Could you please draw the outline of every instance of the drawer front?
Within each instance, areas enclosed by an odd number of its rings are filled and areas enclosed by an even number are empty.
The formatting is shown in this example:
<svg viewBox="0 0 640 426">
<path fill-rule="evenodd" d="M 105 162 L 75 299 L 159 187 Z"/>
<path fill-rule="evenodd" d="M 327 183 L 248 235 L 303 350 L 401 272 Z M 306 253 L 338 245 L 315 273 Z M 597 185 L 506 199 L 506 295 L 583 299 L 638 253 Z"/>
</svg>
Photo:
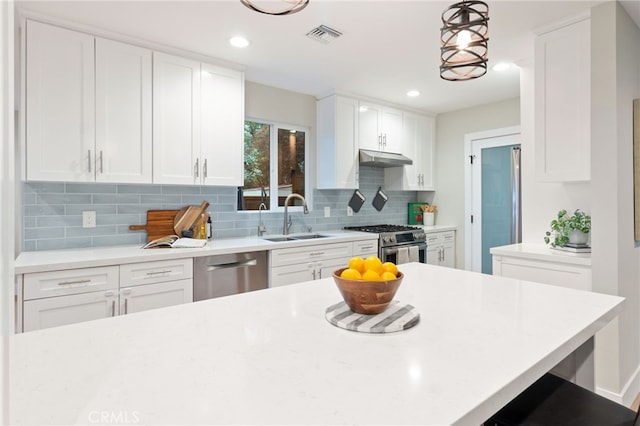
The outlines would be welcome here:
<svg viewBox="0 0 640 426">
<path fill-rule="evenodd" d="M 440 233 L 430 233 L 426 235 L 427 246 L 433 246 L 437 244 L 441 244 L 443 241 L 442 234 Z"/>
<path fill-rule="evenodd" d="M 455 232 L 453 231 L 448 231 L 442 233 L 443 242 L 447 243 L 448 242 L 454 242 L 455 240 Z"/>
<path fill-rule="evenodd" d="M 336 258 L 347 258 L 351 256 L 352 250 L 352 242 L 346 243 L 337 243 L 317 245 L 310 247 L 297 247 L 272 250 L 271 254 L 272 258 L 272 267 L 303 263 L 313 261 Z"/>
<path fill-rule="evenodd" d="M 171 281 L 186 279 L 191 279 L 193 276 L 193 258 L 185 258 L 181 259 L 157 261 L 120 265 L 120 287 L 141 285 Z"/>
<path fill-rule="evenodd" d="M 24 300 L 29 300 L 99 291 L 117 289 L 119 277 L 118 266 L 75 269 L 68 270 L 25 274 L 23 284 L 23 294 Z"/>
<path fill-rule="evenodd" d="M 366 241 L 359 241 L 353 242 L 353 249 L 352 256 L 359 256 L 365 258 L 371 256 L 378 256 L 378 240 L 368 240 Z"/>
</svg>

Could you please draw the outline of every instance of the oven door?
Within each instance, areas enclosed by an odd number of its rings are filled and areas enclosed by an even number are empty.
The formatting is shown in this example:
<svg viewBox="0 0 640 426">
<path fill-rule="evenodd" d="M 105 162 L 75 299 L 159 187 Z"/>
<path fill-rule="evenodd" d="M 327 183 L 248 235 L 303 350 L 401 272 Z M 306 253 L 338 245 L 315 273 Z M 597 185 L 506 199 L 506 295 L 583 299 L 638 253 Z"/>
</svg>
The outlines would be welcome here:
<svg viewBox="0 0 640 426">
<path fill-rule="evenodd" d="M 426 255 L 427 243 L 419 243 L 417 244 L 404 245 L 389 247 L 385 247 L 381 248 L 381 258 L 380 256 L 382 262 L 392 262 L 398 265 L 398 249 L 402 247 L 407 247 L 418 246 L 418 261 L 421 263 L 426 263 Z"/>
</svg>

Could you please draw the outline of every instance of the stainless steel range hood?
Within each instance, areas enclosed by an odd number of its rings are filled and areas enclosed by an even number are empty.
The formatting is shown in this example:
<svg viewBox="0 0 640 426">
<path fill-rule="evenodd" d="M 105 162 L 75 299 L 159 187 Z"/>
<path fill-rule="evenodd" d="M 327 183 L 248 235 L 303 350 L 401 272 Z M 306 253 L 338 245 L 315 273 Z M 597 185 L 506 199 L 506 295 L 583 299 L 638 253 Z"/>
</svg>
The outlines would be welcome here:
<svg viewBox="0 0 640 426">
<path fill-rule="evenodd" d="M 402 154 L 370 150 L 360 149 L 359 152 L 359 161 L 361 165 L 379 167 L 395 167 L 407 165 L 412 165 L 413 161 L 407 157 L 402 155 Z"/>
</svg>

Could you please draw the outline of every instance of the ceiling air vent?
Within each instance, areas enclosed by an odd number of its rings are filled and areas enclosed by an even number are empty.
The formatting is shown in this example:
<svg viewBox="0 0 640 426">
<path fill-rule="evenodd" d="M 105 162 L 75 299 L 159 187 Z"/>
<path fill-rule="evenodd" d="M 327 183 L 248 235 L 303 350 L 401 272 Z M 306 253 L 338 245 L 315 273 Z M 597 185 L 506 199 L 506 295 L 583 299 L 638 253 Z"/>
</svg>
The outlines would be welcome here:
<svg viewBox="0 0 640 426">
<path fill-rule="evenodd" d="M 307 33 L 306 36 L 311 39 L 315 40 L 324 44 L 327 44 L 342 35 L 341 32 L 324 25 L 320 25 Z"/>
</svg>

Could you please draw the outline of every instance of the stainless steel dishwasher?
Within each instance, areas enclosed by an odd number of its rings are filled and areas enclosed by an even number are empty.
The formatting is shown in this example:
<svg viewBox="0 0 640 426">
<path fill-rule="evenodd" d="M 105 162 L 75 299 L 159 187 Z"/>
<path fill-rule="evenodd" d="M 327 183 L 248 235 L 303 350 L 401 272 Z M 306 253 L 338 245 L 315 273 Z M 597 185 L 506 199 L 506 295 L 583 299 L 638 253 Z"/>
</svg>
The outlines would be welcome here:
<svg viewBox="0 0 640 426">
<path fill-rule="evenodd" d="M 193 301 L 197 301 L 267 288 L 267 251 L 257 251 L 255 252 L 239 253 L 201 257 L 194 258 Z"/>
</svg>

